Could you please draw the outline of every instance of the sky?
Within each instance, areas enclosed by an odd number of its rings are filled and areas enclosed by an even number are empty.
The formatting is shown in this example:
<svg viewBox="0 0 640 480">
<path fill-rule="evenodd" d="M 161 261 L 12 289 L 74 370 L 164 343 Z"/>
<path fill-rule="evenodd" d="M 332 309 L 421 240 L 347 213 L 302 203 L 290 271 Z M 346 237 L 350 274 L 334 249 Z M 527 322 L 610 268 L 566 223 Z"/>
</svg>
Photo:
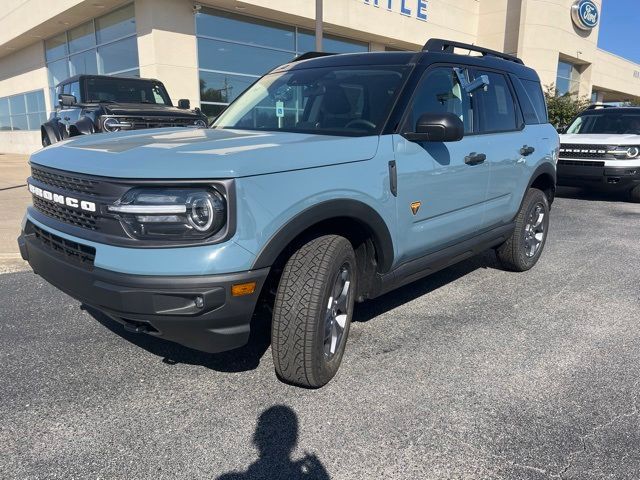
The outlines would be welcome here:
<svg viewBox="0 0 640 480">
<path fill-rule="evenodd" d="M 598 46 L 602 49 L 626 58 L 640 64 L 640 45 L 638 41 L 638 30 L 640 18 L 640 0 L 603 0 L 601 18 Z"/>
</svg>

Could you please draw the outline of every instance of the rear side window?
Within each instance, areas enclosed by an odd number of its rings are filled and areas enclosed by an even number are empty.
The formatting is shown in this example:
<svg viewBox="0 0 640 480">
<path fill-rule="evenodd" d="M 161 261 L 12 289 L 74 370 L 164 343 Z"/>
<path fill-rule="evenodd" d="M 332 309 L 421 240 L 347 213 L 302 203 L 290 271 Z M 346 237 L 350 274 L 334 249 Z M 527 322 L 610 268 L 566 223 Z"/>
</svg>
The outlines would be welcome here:
<svg viewBox="0 0 640 480">
<path fill-rule="evenodd" d="M 535 110 L 538 119 L 538 123 L 548 123 L 548 118 L 546 102 L 539 82 L 528 80 L 520 80 Z"/>
<path fill-rule="evenodd" d="M 478 110 L 480 133 L 490 133 L 517 130 L 516 110 L 512 94 L 507 81 L 504 75 L 491 72 L 478 71 L 476 76 L 485 75 L 489 78 L 489 85 L 483 90 L 478 90 L 473 94 L 475 99 L 478 103 Z"/>
</svg>

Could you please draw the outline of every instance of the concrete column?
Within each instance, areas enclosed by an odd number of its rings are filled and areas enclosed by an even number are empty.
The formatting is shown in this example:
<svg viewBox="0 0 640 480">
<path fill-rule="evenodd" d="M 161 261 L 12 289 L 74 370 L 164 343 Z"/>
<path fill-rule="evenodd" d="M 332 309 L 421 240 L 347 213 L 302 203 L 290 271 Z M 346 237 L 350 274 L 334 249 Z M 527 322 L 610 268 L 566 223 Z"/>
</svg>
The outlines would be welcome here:
<svg viewBox="0 0 640 480">
<path fill-rule="evenodd" d="M 195 21 L 192 4 L 183 0 L 135 0 L 135 9 L 138 39 L 138 46 L 141 77 L 156 78 L 164 83 L 175 105 L 180 98 L 190 99 L 192 106 L 199 106 L 199 83 L 197 53 L 197 44 L 195 34 Z"/>
</svg>

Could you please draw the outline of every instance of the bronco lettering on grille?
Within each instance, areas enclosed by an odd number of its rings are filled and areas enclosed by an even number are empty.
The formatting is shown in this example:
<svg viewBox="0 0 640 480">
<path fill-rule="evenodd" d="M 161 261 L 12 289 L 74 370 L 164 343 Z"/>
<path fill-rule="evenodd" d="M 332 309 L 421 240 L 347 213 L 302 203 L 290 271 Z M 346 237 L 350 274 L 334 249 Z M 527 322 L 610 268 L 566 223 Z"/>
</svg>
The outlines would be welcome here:
<svg viewBox="0 0 640 480">
<path fill-rule="evenodd" d="M 29 191 L 34 195 L 40 198 L 72 208 L 92 212 L 96 212 L 96 204 L 93 202 L 82 200 L 76 198 L 65 196 L 48 191 L 36 186 L 29 184 Z"/>
</svg>

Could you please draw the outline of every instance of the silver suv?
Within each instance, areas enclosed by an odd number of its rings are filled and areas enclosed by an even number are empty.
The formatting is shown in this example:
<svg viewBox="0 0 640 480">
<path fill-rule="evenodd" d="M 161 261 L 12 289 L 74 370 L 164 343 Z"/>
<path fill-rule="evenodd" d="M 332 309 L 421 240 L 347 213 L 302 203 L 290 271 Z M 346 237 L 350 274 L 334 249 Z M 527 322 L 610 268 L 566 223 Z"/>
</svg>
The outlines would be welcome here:
<svg viewBox="0 0 640 480">
<path fill-rule="evenodd" d="M 626 191 L 632 201 L 640 202 L 640 108 L 628 107 L 606 107 L 600 108 L 593 106 L 581 113 L 560 136 L 561 146 L 557 172 L 558 185 L 583 187 L 602 190 L 604 189 Z"/>
</svg>

